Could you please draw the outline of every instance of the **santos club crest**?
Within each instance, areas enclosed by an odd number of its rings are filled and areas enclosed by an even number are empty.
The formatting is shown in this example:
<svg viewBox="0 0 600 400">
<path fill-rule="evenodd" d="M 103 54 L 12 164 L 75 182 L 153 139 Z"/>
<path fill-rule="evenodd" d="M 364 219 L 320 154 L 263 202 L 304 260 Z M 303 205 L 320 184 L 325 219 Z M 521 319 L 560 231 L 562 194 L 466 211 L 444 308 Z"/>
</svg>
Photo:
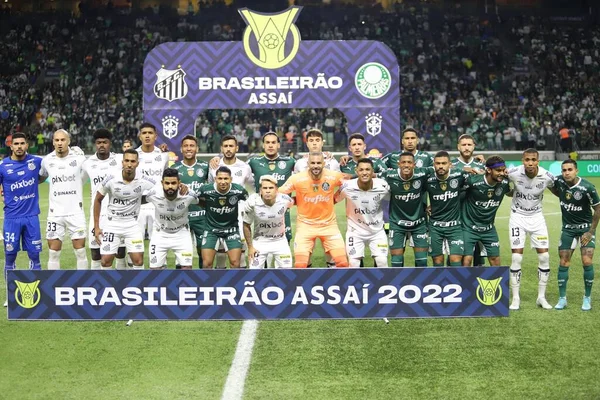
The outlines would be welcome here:
<svg viewBox="0 0 600 400">
<path fill-rule="evenodd" d="M 176 70 L 166 70 L 163 65 L 160 70 L 156 72 L 157 77 L 157 81 L 154 87 L 154 94 L 159 98 L 166 100 L 170 102 L 176 100 L 184 98 L 188 92 L 188 87 L 185 78 L 186 74 L 180 65 Z"/>
</svg>

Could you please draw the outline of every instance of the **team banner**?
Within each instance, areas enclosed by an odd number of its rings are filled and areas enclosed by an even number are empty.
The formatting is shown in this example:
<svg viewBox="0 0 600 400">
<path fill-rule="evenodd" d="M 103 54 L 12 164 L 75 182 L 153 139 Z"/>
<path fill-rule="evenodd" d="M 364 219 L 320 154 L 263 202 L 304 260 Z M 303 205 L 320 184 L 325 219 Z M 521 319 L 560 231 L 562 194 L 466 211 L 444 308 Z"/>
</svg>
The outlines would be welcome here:
<svg viewBox="0 0 600 400">
<path fill-rule="evenodd" d="M 298 319 L 481 317 L 508 316 L 508 287 L 509 273 L 507 267 L 413 268 L 221 270 L 101 271 L 36 271 L 22 270 L 8 271 L 7 285 L 8 320 L 195 320 Z"/>
<path fill-rule="evenodd" d="M 154 48 L 148 55 L 144 63 L 144 81 L 143 100 L 145 120 L 157 126 L 162 142 L 166 142 L 172 151 L 179 151 L 181 140 L 186 134 L 195 134 L 195 122 L 198 115 L 209 109 L 249 109 L 336 108 L 343 112 L 347 119 L 349 131 L 364 134 L 368 148 L 374 152 L 385 153 L 399 148 L 400 105 L 399 82 L 399 68 L 396 56 L 390 48 L 378 41 L 303 41 L 296 21 L 303 7 L 293 6 L 279 13 L 261 13 L 246 9 L 238 10 L 246 25 L 242 42 L 180 42 L 164 43 Z"/>
</svg>

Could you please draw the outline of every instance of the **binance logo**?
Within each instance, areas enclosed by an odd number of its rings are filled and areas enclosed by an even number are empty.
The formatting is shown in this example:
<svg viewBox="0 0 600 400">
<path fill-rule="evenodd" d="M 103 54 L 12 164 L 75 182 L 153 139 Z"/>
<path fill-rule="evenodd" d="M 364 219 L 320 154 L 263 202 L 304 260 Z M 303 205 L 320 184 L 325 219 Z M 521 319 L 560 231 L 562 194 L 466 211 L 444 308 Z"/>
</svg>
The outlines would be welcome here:
<svg viewBox="0 0 600 400">
<path fill-rule="evenodd" d="M 38 287 L 40 280 L 32 282 L 28 283 L 18 281 L 14 281 L 18 288 L 15 291 L 15 299 L 17 303 L 22 307 L 28 309 L 33 308 L 39 304 L 41 297 L 41 293 Z"/>
<path fill-rule="evenodd" d="M 260 67 L 267 69 L 277 69 L 283 67 L 293 60 L 298 51 L 301 40 L 299 30 L 294 24 L 302 7 L 293 6 L 282 12 L 278 13 L 258 13 L 245 8 L 238 10 L 247 24 L 243 37 L 243 44 L 245 53 L 253 63 Z"/>
<path fill-rule="evenodd" d="M 501 299 L 502 295 L 502 289 L 500 284 L 502 277 L 492 280 L 487 280 L 477 277 L 479 284 L 476 290 L 476 295 L 478 300 L 483 304 L 487 306 L 491 306 L 497 303 Z"/>
</svg>

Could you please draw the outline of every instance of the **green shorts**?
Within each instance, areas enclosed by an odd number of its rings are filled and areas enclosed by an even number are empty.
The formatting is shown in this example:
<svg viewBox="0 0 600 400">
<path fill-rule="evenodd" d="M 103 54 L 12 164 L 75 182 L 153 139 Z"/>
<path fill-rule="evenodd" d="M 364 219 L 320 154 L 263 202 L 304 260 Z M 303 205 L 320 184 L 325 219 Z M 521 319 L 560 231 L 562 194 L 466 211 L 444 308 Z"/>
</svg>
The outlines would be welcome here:
<svg viewBox="0 0 600 400">
<path fill-rule="evenodd" d="M 449 227 L 445 227 L 433 226 L 430 222 L 429 227 L 429 252 L 431 257 L 439 256 L 444 254 L 444 247 L 446 246 L 450 255 L 458 255 L 462 256 L 464 253 L 463 225 L 457 225 Z"/>
<path fill-rule="evenodd" d="M 588 231 L 587 229 L 579 230 L 568 230 L 562 229 L 559 244 L 559 251 L 564 250 L 574 250 L 577 246 L 582 235 Z M 585 247 L 595 248 L 595 234 L 590 241 Z"/>
<path fill-rule="evenodd" d="M 488 257 L 497 257 L 500 255 L 499 242 L 499 238 L 495 226 L 490 230 L 479 232 L 474 231 L 465 227 L 463 231 L 464 241 L 464 255 L 469 256 L 473 256 L 477 242 L 481 242 L 485 249 Z"/>
<path fill-rule="evenodd" d="M 237 228 L 235 229 L 223 234 L 219 234 L 205 230 L 202 239 L 201 247 L 204 249 L 212 249 L 216 251 L 219 249 L 221 243 L 223 243 L 226 252 L 233 249 L 241 249 L 242 245 L 241 238 Z"/>
<path fill-rule="evenodd" d="M 190 219 L 189 222 L 190 229 L 194 236 L 196 241 L 196 247 L 201 249 L 202 245 L 202 241 L 205 228 L 204 219 L 199 219 L 195 218 L 197 219 Z"/>
<path fill-rule="evenodd" d="M 401 227 L 396 224 L 390 224 L 389 235 L 388 242 L 390 249 L 405 249 L 408 240 L 408 244 L 414 248 L 421 248 L 425 249 L 428 248 L 428 235 L 426 223 L 422 223 L 411 228 Z"/>
</svg>

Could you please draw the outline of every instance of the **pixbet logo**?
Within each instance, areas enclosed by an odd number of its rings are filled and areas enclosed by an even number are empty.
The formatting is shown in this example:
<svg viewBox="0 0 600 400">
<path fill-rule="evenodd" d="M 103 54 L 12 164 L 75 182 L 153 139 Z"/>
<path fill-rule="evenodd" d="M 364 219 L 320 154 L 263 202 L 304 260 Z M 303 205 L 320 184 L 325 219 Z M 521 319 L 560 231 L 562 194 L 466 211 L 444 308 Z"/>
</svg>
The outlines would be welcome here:
<svg viewBox="0 0 600 400">
<path fill-rule="evenodd" d="M 28 180 L 22 180 L 14 183 L 10 185 L 11 191 L 12 191 L 30 186 L 35 184 L 35 178 L 32 178 Z"/>
<path fill-rule="evenodd" d="M 61 175 L 52 177 L 52 182 L 53 184 L 58 183 L 75 182 L 76 178 L 75 174 L 67 176 L 68 175 Z"/>
</svg>

